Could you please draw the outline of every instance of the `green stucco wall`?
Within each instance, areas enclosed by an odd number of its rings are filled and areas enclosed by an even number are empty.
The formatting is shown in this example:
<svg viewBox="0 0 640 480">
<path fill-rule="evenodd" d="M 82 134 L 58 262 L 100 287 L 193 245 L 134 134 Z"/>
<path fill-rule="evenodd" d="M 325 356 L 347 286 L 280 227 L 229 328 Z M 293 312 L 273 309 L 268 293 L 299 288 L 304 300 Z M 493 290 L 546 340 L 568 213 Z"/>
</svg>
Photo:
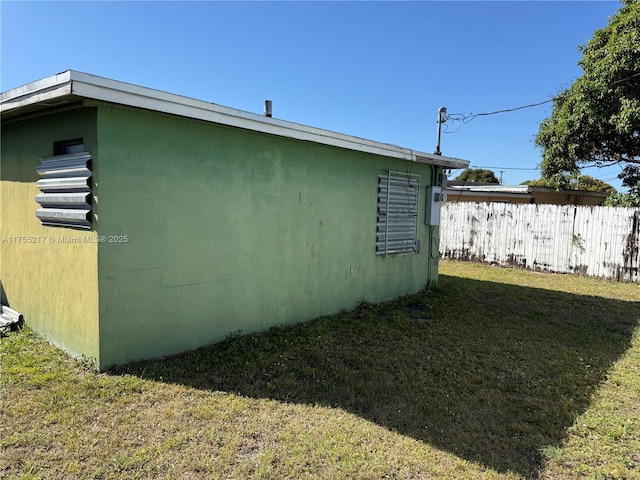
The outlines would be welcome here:
<svg viewBox="0 0 640 480">
<path fill-rule="evenodd" d="M 97 247 L 95 243 L 73 243 L 96 232 L 57 227 L 43 226 L 35 214 L 39 206 L 35 201 L 37 190 L 35 183 L 39 178 L 36 171 L 41 158 L 53 155 L 53 142 L 79 138 L 83 138 L 86 149 L 92 153 L 97 165 L 96 110 L 84 108 L 49 115 L 31 116 L 18 121 L 2 122 L 0 177 L 0 280 L 3 292 L 3 300 L 22 313 L 28 325 L 73 355 L 99 356 Z M 97 202 L 97 189 L 94 189 L 94 202 Z"/>
<path fill-rule="evenodd" d="M 420 254 L 384 257 L 374 255 L 378 175 L 389 169 L 421 174 L 424 187 L 431 182 L 432 168 L 425 165 L 277 137 L 166 115 L 110 105 L 99 105 L 97 117 L 100 154 L 99 233 L 109 240 L 98 247 L 101 367 L 147 357 L 161 356 L 215 342 L 239 330 L 245 333 L 262 330 L 274 325 L 299 322 L 355 306 L 361 300 L 376 302 L 419 290 L 427 283 L 429 270 L 434 280 L 437 274 L 437 242 L 429 238 L 429 227 L 424 224 L 425 188 L 420 191 L 419 237 L 424 248 Z M 431 246 L 436 250 L 430 263 Z"/>
</svg>

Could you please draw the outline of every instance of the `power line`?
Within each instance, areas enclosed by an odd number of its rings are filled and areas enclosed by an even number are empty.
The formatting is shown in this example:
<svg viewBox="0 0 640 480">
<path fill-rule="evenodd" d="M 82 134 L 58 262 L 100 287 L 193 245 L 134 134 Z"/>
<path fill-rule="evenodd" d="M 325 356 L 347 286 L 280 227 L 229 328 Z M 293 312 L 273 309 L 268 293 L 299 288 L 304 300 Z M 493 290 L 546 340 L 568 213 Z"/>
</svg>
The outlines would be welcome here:
<svg viewBox="0 0 640 480">
<path fill-rule="evenodd" d="M 544 101 L 513 108 L 494 111 L 492 112 L 481 113 L 473 115 L 473 117 L 486 116 L 503 113 L 511 112 L 528 108 L 539 106 L 556 100 L 555 97 Z"/>
<path fill-rule="evenodd" d="M 452 114 L 444 114 L 444 119 L 445 127 L 446 129 L 446 121 L 450 119 L 456 122 L 460 122 L 464 124 L 468 123 L 478 117 L 512 112 L 520 110 L 539 106 L 567 97 L 573 96 L 584 92 L 572 92 L 566 91 L 561 94 L 546 100 L 517 107 L 476 114 L 471 113 L 467 115 L 458 113 Z M 621 79 L 612 82 L 611 85 L 615 85 L 629 80 L 635 77 L 640 76 L 640 72 L 636 72 L 636 73 Z M 459 128 L 452 132 L 448 132 L 445 128 L 445 133 L 455 133 Z M 590 90 L 597 90 L 593 86 Z"/>
<path fill-rule="evenodd" d="M 446 114 L 445 112 L 441 121 L 445 128 L 444 133 L 454 133 L 458 131 L 460 127 L 460 123 L 464 124 L 468 123 L 478 117 L 512 112 L 524 109 L 540 106 L 563 98 L 567 98 L 585 92 L 572 92 L 567 89 L 562 94 L 546 100 L 517 107 L 476 114 L 472 114 L 466 115 L 457 113 L 455 114 Z M 480 166 L 474 165 L 469 168 L 500 170 L 508 171 L 539 171 L 540 167 L 534 168 L 502 167 L 500 166 Z M 637 72 L 624 78 L 612 82 L 611 85 L 615 85 L 629 80 L 636 77 L 640 76 L 640 72 Z M 448 131 L 449 127 L 446 122 L 451 119 L 457 126 L 456 131 Z M 595 165 L 592 167 L 605 168 L 613 165 L 599 166 Z M 593 87 L 588 90 L 597 90 Z M 592 168 L 590 167 L 582 167 L 585 168 Z M 606 172 L 609 174 L 612 172 Z"/>
<path fill-rule="evenodd" d="M 611 181 L 620 179 L 618 175 L 612 176 L 607 176 L 603 175 L 603 178 L 599 178 L 603 181 Z"/>
<path fill-rule="evenodd" d="M 543 101 L 512 108 L 499 110 L 491 112 L 487 112 L 476 114 L 469 113 L 471 114 L 466 115 L 458 113 L 450 114 L 445 114 L 445 129 L 445 133 L 454 133 L 461 127 L 459 127 L 453 132 L 448 131 L 446 121 L 451 120 L 455 123 L 459 124 L 460 123 L 465 124 L 470 122 L 476 118 L 479 117 L 511 112 L 534 107 L 549 103 L 561 97 L 555 97 L 550 99 Z"/>
<path fill-rule="evenodd" d="M 507 170 L 520 170 L 535 171 L 540 169 L 538 168 L 522 168 L 512 167 L 492 166 L 480 166 L 474 165 L 470 168 L 490 169 Z"/>
</svg>

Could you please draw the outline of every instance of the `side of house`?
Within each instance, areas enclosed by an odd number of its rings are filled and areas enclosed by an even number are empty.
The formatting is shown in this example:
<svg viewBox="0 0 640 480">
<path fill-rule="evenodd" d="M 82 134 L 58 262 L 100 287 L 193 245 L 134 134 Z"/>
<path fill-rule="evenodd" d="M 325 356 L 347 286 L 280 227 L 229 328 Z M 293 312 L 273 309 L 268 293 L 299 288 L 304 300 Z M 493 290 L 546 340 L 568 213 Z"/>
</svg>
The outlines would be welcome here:
<svg viewBox="0 0 640 480">
<path fill-rule="evenodd" d="M 42 158 L 53 156 L 60 140 L 83 139 L 86 149 L 98 156 L 97 109 L 75 107 L 43 115 L 31 115 L 2 122 L 1 136 L 2 152 L 0 175 L 0 277 L 4 297 L 9 304 L 19 310 L 32 328 L 41 333 L 53 343 L 77 355 L 99 358 L 98 291 L 98 245 L 87 236 L 90 232 L 84 230 L 43 226 L 35 213 L 40 207 L 36 200 L 39 190 L 36 184 L 40 177 L 37 172 Z M 94 171 L 93 183 L 94 209 L 97 213 L 99 181 Z"/>
<path fill-rule="evenodd" d="M 361 300 L 376 302 L 417 291 L 437 278 L 438 215 L 427 215 L 443 168 L 464 167 L 468 162 L 419 152 L 270 118 L 76 72 L 66 72 L 2 94 L 2 151 L 0 236 L 12 239 L 28 236 L 38 240 L 32 243 L 1 242 L 0 280 L 9 304 L 23 313 L 27 323 L 72 354 L 94 357 L 102 368 L 135 360 L 167 355 L 211 344 L 239 331 L 246 333 L 303 321 L 353 307 Z"/>
<path fill-rule="evenodd" d="M 376 302 L 417 291 L 437 275 L 436 252 L 428 251 L 439 232 L 424 223 L 425 194 L 421 188 L 416 236 L 424 250 L 401 255 L 376 255 L 376 233 L 379 175 L 395 170 L 420 176 L 421 185 L 430 185 L 438 170 L 432 166 L 187 119 L 128 108 L 103 105 L 98 110 L 100 146 L 100 234 L 112 238 L 127 237 L 127 243 L 103 243 L 99 247 L 101 357 L 105 364 L 125 362 L 132 359 L 163 355 L 215 342 L 236 331 L 255 332 L 275 325 L 299 322 L 353 307 L 361 300 Z"/>
</svg>

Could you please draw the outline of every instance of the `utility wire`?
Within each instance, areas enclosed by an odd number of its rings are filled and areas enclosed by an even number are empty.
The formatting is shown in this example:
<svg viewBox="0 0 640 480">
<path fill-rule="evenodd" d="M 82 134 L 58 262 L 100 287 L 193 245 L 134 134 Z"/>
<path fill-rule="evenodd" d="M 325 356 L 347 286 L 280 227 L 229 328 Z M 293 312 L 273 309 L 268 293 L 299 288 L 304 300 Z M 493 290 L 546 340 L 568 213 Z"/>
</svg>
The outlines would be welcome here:
<svg viewBox="0 0 640 480">
<path fill-rule="evenodd" d="M 583 92 L 571 92 L 567 89 L 561 94 L 546 100 L 517 107 L 476 114 L 472 114 L 466 115 L 457 113 L 455 114 L 444 114 L 444 119 L 441 121 L 445 128 L 443 133 L 456 133 L 460 128 L 460 124 L 466 124 L 478 117 L 512 112 L 520 110 L 540 106 L 558 100 L 564 97 L 570 97 Z M 475 165 L 470 168 L 524 171 L 536 171 L 540 168 L 526 168 L 506 167 L 484 166 L 477 166 Z M 636 77 L 640 76 L 640 71 L 629 76 L 610 83 L 613 85 L 624 82 Z M 446 122 L 451 119 L 457 127 L 454 131 L 449 131 L 449 127 Z M 595 88 L 590 89 L 595 91 Z"/>
<path fill-rule="evenodd" d="M 472 168 L 485 169 L 509 170 L 539 170 L 539 168 L 525 168 L 507 167 L 487 166 L 481 166 L 473 165 Z"/>
<path fill-rule="evenodd" d="M 452 114 L 444 114 L 445 131 L 442 133 L 454 133 L 460 128 L 459 123 L 466 124 L 478 117 L 512 112 L 520 110 L 539 106 L 558 100 L 564 97 L 568 97 L 579 94 L 576 92 L 574 93 L 566 91 L 559 95 L 546 100 L 517 107 L 476 114 L 469 113 L 471 114 L 466 115 L 458 113 Z M 610 83 L 613 85 L 627 81 L 635 77 L 640 76 L 640 72 L 637 72 L 629 76 Z M 447 131 L 446 121 L 450 119 L 459 125 L 455 131 Z"/>
<path fill-rule="evenodd" d="M 539 106 L 556 100 L 556 97 L 549 99 L 544 101 L 513 108 L 494 111 L 492 112 L 481 113 L 473 115 L 473 118 L 481 116 L 486 116 L 503 113 L 511 112 L 528 108 Z"/>
<path fill-rule="evenodd" d="M 460 129 L 460 123 L 465 124 L 470 122 L 476 118 L 479 117 L 511 112 L 534 107 L 549 103 L 561 97 L 553 97 L 553 98 L 540 102 L 525 105 L 513 108 L 499 110 L 495 111 L 476 114 L 469 113 L 471 114 L 466 115 L 458 113 L 450 114 L 445 114 L 445 129 L 444 133 L 454 133 Z M 446 123 L 447 120 L 452 120 L 459 127 L 454 131 L 448 131 Z"/>
</svg>

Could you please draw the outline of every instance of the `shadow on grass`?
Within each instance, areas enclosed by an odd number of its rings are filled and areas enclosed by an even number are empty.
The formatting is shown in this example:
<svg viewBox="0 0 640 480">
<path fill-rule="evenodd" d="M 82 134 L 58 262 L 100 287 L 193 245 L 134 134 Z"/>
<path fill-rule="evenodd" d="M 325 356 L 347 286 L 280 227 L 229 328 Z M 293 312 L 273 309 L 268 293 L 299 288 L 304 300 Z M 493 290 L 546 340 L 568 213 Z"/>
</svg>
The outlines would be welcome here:
<svg viewBox="0 0 640 480">
<path fill-rule="evenodd" d="M 560 445 L 566 430 L 589 405 L 592 394 L 605 377 L 609 368 L 627 349 L 640 316 L 640 304 L 441 275 L 440 288 L 380 305 L 363 305 L 354 311 L 291 327 L 273 329 L 264 334 L 233 338 L 214 346 L 167 359 L 137 363 L 113 371 L 201 388 L 226 391 L 252 397 L 343 408 L 375 423 L 502 472 L 510 471 L 532 478 L 542 464 L 541 448 Z"/>
</svg>

